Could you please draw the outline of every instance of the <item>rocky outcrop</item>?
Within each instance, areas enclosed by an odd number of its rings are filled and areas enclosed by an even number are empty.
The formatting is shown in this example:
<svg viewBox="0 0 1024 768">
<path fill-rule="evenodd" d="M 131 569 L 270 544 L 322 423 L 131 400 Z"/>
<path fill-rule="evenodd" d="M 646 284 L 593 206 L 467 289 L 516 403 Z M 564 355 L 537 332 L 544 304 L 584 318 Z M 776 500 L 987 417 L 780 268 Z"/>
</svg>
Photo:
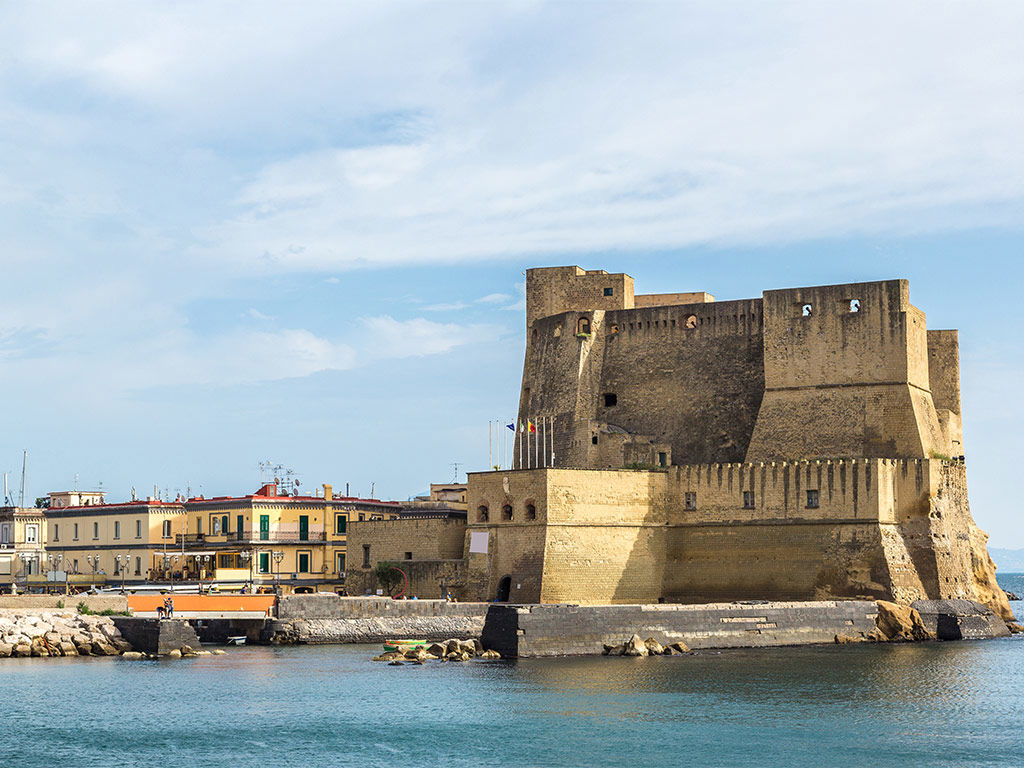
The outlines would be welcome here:
<svg viewBox="0 0 1024 768">
<path fill-rule="evenodd" d="M 42 611 L 5 609 L 0 612 L 0 657 L 38 657 L 42 658 L 84 656 L 114 656 L 134 650 L 132 645 L 124 639 L 111 617 L 60 611 Z"/>
<path fill-rule="evenodd" d="M 872 638 L 880 641 L 899 642 L 936 639 L 935 635 L 929 632 L 925 627 L 918 611 L 910 606 L 881 600 L 876 603 L 879 612 L 876 619 L 877 635 Z"/>
<path fill-rule="evenodd" d="M 492 650 L 485 650 L 479 639 L 474 638 L 469 640 L 450 639 L 444 642 L 432 644 L 428 647 L 418 646 L 386 652 L 371 659 L 380 662 L 387 662 L 391 665 L 401 666 L 406 663 L 421 664 L 432 661 L 464 662 L 474 658 L 479 658 L 485 660 L 497 660 L 501 658 L 500 653 Z"/>
</svg>

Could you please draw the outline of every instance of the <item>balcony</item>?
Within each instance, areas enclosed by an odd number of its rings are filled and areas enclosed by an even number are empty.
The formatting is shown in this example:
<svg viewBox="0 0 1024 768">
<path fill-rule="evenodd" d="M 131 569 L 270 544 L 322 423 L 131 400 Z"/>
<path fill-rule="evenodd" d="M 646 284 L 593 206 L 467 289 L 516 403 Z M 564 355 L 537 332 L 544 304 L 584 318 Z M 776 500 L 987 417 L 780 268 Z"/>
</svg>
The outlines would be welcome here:
<svg viewBox="0 0 1024 768">
<path fill-rule="evenodd" d="M 208 546 L 220 544 L 267 543 L 299 544 L 304 543 L 321 543 L 326 541 L 327 537 L 324 531 L 310 531 L 304 534 L 296 530 L 286 531 L 271 530 L 267 531 L 249 531 L 209 534 L 177 534 L 175 545 L 180 548 L 184 542 L 186 548 L 190 546 Z"/>
</svg>

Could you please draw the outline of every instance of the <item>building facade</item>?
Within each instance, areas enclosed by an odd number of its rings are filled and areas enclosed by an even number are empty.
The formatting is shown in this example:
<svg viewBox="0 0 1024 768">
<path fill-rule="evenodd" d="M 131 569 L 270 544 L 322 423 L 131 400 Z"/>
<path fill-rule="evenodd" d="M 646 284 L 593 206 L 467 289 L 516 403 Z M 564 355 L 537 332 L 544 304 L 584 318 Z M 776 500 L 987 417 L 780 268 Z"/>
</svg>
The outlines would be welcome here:
<svg viewBox="0 0 1024 768">
<path fill-rule="evenodd" d="M 27 589 L 30 581 L 38 577 L 47 568 L 45 546 L 47 520 L 41 510 L 32 508 L 10 507 L 0 507 L 0 591 L 9 593 L 13 591 Z"/>
</svg>

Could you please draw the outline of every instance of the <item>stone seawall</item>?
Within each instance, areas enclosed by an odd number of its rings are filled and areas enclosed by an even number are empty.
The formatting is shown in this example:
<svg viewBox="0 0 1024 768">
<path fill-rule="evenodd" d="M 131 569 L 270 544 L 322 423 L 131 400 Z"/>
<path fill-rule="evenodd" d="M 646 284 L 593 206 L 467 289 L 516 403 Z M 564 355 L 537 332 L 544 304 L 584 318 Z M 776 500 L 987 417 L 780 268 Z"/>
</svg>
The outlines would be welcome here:
<svg viewBox="0 0 1024 768">
<path fill-rule="evenodd" d="M 338 643 L 374 643 L 396 638 L 415 638 L 428 640 L 463 639 L 479 637 L 483 629 L 484 621 L 489 605 L 482 603 L 451 603 L 441 600 L 393 600 L 385 598 L 358 598 L 329 595 L 293 595 L 280 598 L 277 611 L 277 620 L 268 622 L 261 636 L 263 641 L 275 644 L 304 643 L 315 644 Z"/>
<path fill-rule="evenodd" d="M 482 638 L 484 647 L 498 651 L 504 657 L 523 657 L 602 654 L 605 645 L 621 645 L 635 633 L 664 645 L 680 642 L 692 649 L 798 645 L 836 642 L 838 638 L 864 639 L 876 631 L 877 603 L 868 601 L 819 601 L 815 602 L 728 603 L 695 605 L 642 605 L 582 606 L 562 604 L 518 606 L 512 605 L 493 605 L 489 609 Z"/>
</svg>

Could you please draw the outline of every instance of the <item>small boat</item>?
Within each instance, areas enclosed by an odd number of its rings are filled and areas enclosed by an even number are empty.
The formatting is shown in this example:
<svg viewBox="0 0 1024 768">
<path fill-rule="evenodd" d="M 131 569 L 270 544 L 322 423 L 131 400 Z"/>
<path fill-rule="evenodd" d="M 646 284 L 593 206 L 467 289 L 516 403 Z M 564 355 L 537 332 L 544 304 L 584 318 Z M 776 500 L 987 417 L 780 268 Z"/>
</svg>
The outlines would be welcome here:
<svg viewBox="0 0 1024 768">
<path fill-rule="evenodd" d="M 235 645 L 237 646 L 246 644 L 246 635 L 240 636 L 228 636 L 226 643 L 228 645 Z"/>
<path fill-rule="evenodd" d="M 425 649 L 430 643 L 424 640 L 402 639 L 386 640 L 383 647 L 386 652 L 403 652 L 421 647 Z"/>
</svg>

